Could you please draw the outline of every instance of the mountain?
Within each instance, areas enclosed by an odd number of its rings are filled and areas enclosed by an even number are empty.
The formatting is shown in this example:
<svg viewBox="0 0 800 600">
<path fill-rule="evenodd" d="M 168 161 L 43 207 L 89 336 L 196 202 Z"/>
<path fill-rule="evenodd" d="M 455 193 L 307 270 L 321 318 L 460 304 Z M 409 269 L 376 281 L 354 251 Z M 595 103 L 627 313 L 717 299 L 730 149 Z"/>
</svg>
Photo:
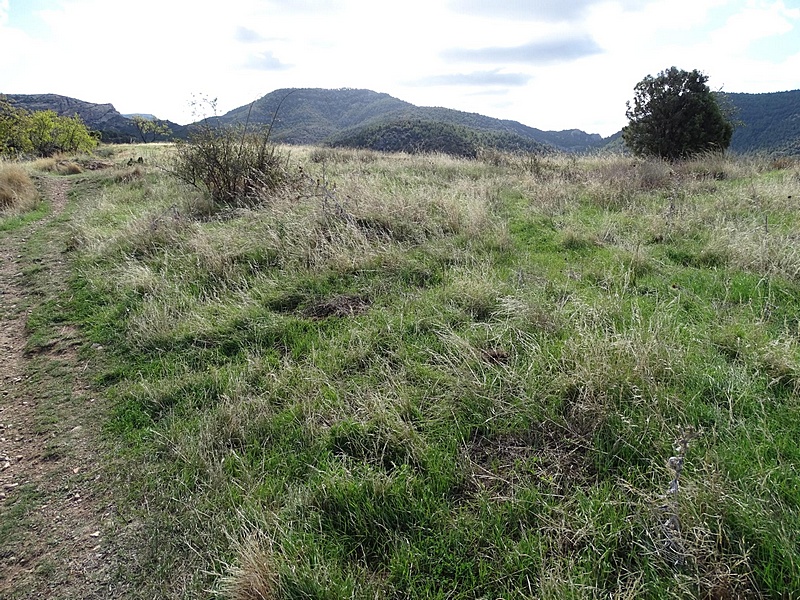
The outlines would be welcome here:
<svg viewBox="0 0 800 600">
<path fill-rule="evenodd" d="M 297 144 L 317 144 L 344 130 L 383 119 L 390 115 L 396 115 L 413 110 L 416 106 L 382 93 L 367 90 L 347 89 L 295 89 L 278 89 L 249 104 L 232 110 L 217 118 L 221 124 L 273 124 L 272 135 L 275 141 Z"/>
<path fill-rule="evenodd" d="M 449 147 L 456 153 L 470 155 L 477 146 L 531 151 L 547 148 L 570 152 L 584 152 L 605 148 L 622 149 L 620 133 L 606 138 L 576 129 L 561 131 L 544 131 L 513 121 L 439 107 L 419 107 L 386 94 L 362 89 L 336 89 L 294 88 L 276 90 L 249 104 L 211 118 L 212 122 L 227 124 L 272 125 L 272 139 L 277 142 L 307 144 L 355 145 L 411 149 Z M 720 93 L 719 98 L 731 111 L 738 124 L 733 135 L 731 150 L 738 153 L 765 152 L 800 155 L 800 90 L 760 94 Z M 10 94 L 5 97 L 14 104 L 28 110 L 53 110 L 61 115 L 71 116 L 77 113 L 91 129 L 100 131 L 105 142 L 127 142 L 139 140 L 139 133 L 131 119 L 121 114 L 110 104 L 96 104 L 54 94 L 28 95 Z M 167 121 L 174 138 L 185 138 L 193 125 L 181 125 Z"/>
<path fill-rule="evenodd" d="M 295 88 L 276 90 L 247 105 L 235 109 L 216 118 L 222 124 L 272 124 L 272 139 L 279 142 L 302 144 L 319 144 L 331 142 L 341 145 L 345 139 L 356 139 L 360 137 L 374 137 L 376 127 L 393 125 L 392 130 L 397 134 L 397 123 L 441 123 L 468 129 L 475 135 L 491 134 L 504 136 L 507 142 L 520 147 L 531 144 L 537 147 L 549 146 L 555 149 L 572 152 L 602 147 L 603 138 L 596 134 L 588 134 L 579 130 L 557 131 L 544 131 L 527 126 L 515 121 L 497 119 L 478 114 L 437 107 L 419 107 L 386 94 L 362 89 L 335 89 Z"/>
<path fill-rule="evenodd" d="M 755 94 L 739 93 L 721 93 L 719 98 L 733 109 L 734 120 L 739 123 L 734 131 L 730 149 L 739 153 L 762 151 L 800 155 L 800 90 L 780 92 Z"/>
<path fill-rule="evenodd" d="M 138 130 L 131 119 L 119 113 L 112 104 L 97 104 L 55 94 L 7 94 L 3 96 L 14 106 L 30 111 L 38 111 L 51 110 L 62 116 L 73 117 L 76 113 L 90 130 L 100 131 L 102 141 L 113 143 L 123 143 L 140 140 L 140 135 Z M 166 121 L 174 136 L 179 137 L 185 134 L 186 127 Z M 167 139 L 165 135 L 158 139 Z"/>
<path fill-rule="evenodd" d="M 146 120 L 157 120 L 157 117 L 155 115 L 147 113 L 133 113 L 131 114 L 123 114 L 124 118 L 132 119 L 135 117 L 140 117 Z"/>
</svg>

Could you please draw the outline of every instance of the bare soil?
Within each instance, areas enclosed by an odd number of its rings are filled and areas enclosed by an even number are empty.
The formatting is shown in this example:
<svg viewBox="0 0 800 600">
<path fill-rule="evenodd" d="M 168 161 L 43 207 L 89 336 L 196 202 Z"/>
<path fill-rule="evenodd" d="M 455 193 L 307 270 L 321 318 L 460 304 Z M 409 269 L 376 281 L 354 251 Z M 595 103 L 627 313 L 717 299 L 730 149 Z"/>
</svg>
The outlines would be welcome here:
<svg viewBox="0 0 800 600">
<path fill-rule="evenodd" d="M 80 333 L 68 326 L 56 327 L 45 343 L 32 344 L 26 322 L 37 303 L 59 297 L 66 287 L 67 271 L 63 254 L 63 215 L 67 202 L 69 180 L 50 176 L 41 180 L 42 191 L 53 208 L 45 218 L 12 232 L 0 233 L 0 598 L 117 598 L 126 594 L 113 583 L 118 563 L 107 540 L 116 527 L 115 509 L 102 467 L 98 409 L 90 391 L 80 377 L 87 365 L 80 363 Z"/>
</svg>

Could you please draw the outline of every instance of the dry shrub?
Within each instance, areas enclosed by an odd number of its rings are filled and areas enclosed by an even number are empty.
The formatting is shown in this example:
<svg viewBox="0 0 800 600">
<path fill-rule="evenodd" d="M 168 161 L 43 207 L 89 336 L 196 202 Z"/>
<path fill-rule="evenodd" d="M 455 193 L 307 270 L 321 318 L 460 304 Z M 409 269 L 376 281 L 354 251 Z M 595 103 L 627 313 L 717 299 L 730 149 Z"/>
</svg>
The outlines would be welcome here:
<svg viewBox="0 0 800 600">
<path fill-rule="evenodd" d="M 0 164 L 0 211 L 16 213 L 21 213 L 31 210 L 37 204 L 39 196 L 33 181 L 23 168 L 14 164 Z"/>
</svg>

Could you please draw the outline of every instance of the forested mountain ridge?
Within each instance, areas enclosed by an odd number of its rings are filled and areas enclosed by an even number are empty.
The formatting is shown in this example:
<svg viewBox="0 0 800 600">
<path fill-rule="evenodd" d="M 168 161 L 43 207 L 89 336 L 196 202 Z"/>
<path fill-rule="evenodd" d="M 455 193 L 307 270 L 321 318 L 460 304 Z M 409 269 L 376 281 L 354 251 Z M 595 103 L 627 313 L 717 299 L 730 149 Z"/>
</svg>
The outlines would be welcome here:
<svg viewBox="0 0 800 600">
<path fill-rule="evenodd" d="M 568 152 L 587 152 L 605 148 L 622 149 L 618 133 L 606 138 L 576 129 L 561 131 L 543 131 L 515 121 L 498 119 L 479 114 L 438 107 L 420 107 L 386 94 L 363 89 L 290 88 L 276 90 L 252 102 L 221 115 L 214 114 L 213 106 L 198 106 L 200 115 L 220 123 L 246 125 L 271 125 L 272 139 L 277 142 L 304 144 L 366 145 L 370 147 L 415 148 L 438 148 L 446 140 L 451 140 L 454 153 L 470 155 L 476 145 L 501 149 L 542 150 L 546 148 Z M 800 155 L 800 90 L 781 92 L 756 94 L 719 92 L 720 100 L 729 107 L 736 123 L 730 150 L 737 153 L 770 152 Z M 89 128 L 100 132 L 105 142 L 128 142 L 138 140 L 139 134 L 133 120 L 121 114 L 110 104 L 97 104 L 55 94 L 22 95 L 9 93 L 6 98 L 15 105 L 28 110 L 53 110 L 63 116 L 79 115 Z M 166 122 L 173 138 L 185 138 L 192 126 Z M 384 133 L 392 139 L 379 139 Z"/>
<path fill-rule="evenodd" d="M 110 143 L 123 143 L 140 141 L 140 133 L 132 119 L 118 112 L 111 103 L 98 104 L 56 94 L 2 94 L 13 106 L 32 112 L 51 110 L 62 116 L 71 117 L 77 114 L 89 129 L 100 132 L 102 141 Z M 171 136 L 181 137 L 185 135 L 186 127 L 167 121 L 163 121 L 171 130 Z M 156 137 L 163 140 L 169 137 L 161 135 Z"/>
<path fill-rule="evenodd" d="M 564 131 L 542 131 L 515 121 L 496 119 L 479 114 L 438 107 L 419 107 L 386 94 L 362 89 L 339 89 L 295 88 L 276 90 L 248 105 L 237 108 L 218 117 L 220 123 L 273 123 L 272 131 L 275 141 L 305 144 L 325 143 L 341 137 L 345 132 L 351 136 L 359 127 L 366 127 L 373 131 L 376 126 L 394 124 L 401 122 L 437 122 L 464 127 L 476 131 L 519 136 L 527 142 L 542 146 L 547 145 L 563 151 L 581 151 L 602 147 L 603 139 L 599 134 L 589 134 L 576 129 Z"/>
<path fill-rule="evenodd" d="M 722 100 L 733 108 L 733 117 L 737 123 L 731 143 L 731 150 L 741 153 L 769 150 L 790 154 L 800 154 L 800 90 L 756 94 L 738 93 L 720 93 Z"/>
<path fill-rule="evenodd" d="M 456 156 L 476 158 L 483 149 L 493 149 L 512 152 L 529 152 L 542 153 L 551 152 L 553 147 L 514 133 L 480 130 L 439 120 L 403 118 L 391 121 L 380 121 L 343 132 L 327 140 L 327 145 L 370 149 L 379 151 L 417 153 L 422 152 L 439 152 Z"/>
</svg>

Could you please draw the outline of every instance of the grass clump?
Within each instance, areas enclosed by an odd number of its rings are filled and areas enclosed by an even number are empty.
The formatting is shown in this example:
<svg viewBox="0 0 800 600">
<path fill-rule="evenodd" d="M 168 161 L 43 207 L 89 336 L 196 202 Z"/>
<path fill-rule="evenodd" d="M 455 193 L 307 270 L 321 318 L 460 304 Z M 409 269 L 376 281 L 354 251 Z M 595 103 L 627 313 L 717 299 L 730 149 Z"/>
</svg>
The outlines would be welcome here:
<svg viewBox="0 0 800 600">
<path fill-rule="evenodd" d="M 5 162 L 0 162 L 0 211 L 6 214 L 19 214 L 27 212 L 35 208 L 39 201 L 39 194 L 33 181 L 25 168 L 17 164 Z"/>
<path fill-rule="evenodd" d="M 83 168 L 77 161 L 66 159 L 60 159 L 53 157 L 39 158 L 33 162 L 32 167 L 37 170 L 43 172 L 52 173 L 58 175 L 73 175 L 85 172 Z"/>
</svg>

